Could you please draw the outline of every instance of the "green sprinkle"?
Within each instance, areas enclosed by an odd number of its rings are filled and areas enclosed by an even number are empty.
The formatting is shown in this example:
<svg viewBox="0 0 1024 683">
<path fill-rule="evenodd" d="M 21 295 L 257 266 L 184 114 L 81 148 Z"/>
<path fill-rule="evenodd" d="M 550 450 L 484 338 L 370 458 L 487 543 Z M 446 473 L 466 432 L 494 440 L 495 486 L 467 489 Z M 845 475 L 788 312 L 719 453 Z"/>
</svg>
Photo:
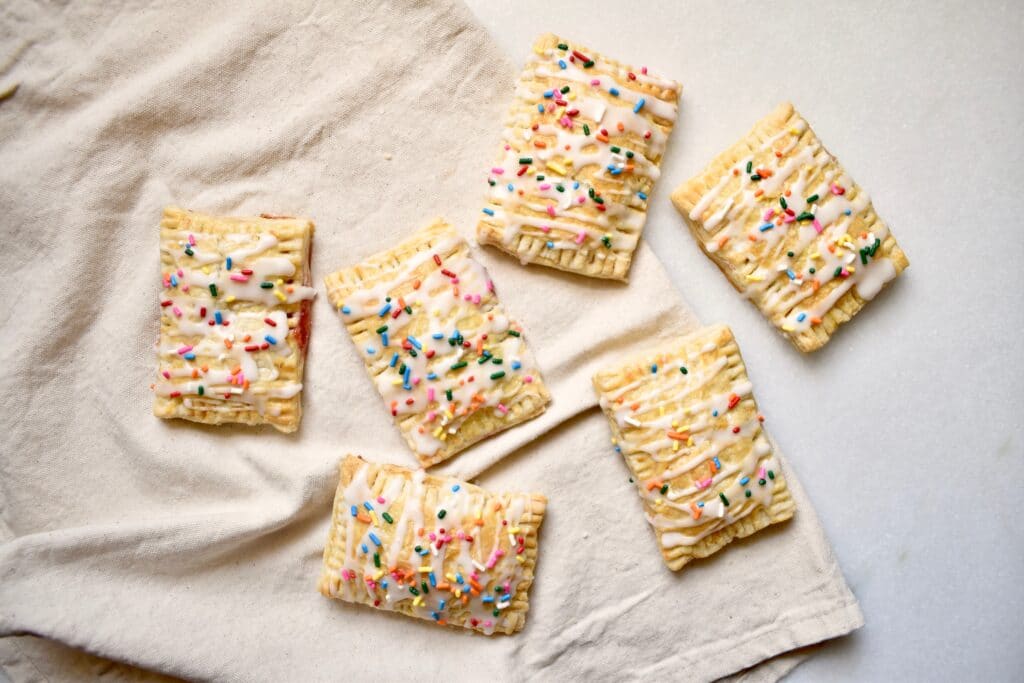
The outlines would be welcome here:
<svg viewBox="0 0 1024 683">
<path fill-rule="evenodd" d="M 422 548 L 419 544 L 414 547 L 414 551 L 418 553 L 422 550 Z"/>
<path fill-rule="evenodd" d="M 593 199 L 594 202 L 600 204 L 604 204 L 604 199 L 598 196 L 595 196 Z"/>
<path fill-rule="evenodd" d="M 617 146 L 611 146 L 610 149 L 613 153 L 619 153 L 621 150 L 621 148 Z"/>
<path fill-rule="evenodd" d="M 745 491 L 745 497 L 750 498 L 752 494 L 750 490 L 748 489 L 746 490 Z"/>
<path fill-rule="evenodd" d="M 819 199 L 819 194 L 815 194 L 807 198 L 806 202 L 809 204 L 813 203 Z"/>
<path fill-rule="evenodd" d="M 205 391 L 203 386 L 199 386 L 197 390 L 199 396 L 203 396 Z"/>
<path fill-rule="evenodd" d="M 477 363 L 481 365 L 487 362 L 489 358 L 489 356 L 486 351 L 479 359 L 478 357 Z"/>
<path fill-rule="evenodd" d="M 449 389 L 445 391 L 446 397 L 449 402 L 453 400 L 453 394 L 451 389 Z"/>
<path fill-rule="evenodd" d="M 601 238 L 603 246 L 607 248 L 611 248 L 611 240 L 610 236 L 606 235 Z"/>
<path fill-rule="evenodd" d="M 211 293 L 212 297 L 217 297 L 218 295 L 216 284 L 212 283 L 209 286 L 209 290 Z"/>
<path fill-rule="evenodd" d="M 564 192 L 565 190 L 564 186 L 560 184 L 556 185 L 556 190 L 559 192 Z"/>
<path fill-rule="evenodd" d="M 398 373 L 404 375 L 406 368 L 406 366 L 404 362 L 399 366 L 398 371 Z"/>
<path fill-rule="evenodd" d="M 560 91 L 563 95 L 569 92 L 570 88 L 568 85 L 561 87 Z"/>
<path fill-rule="evenodd" d="M 813 274 L 817 271 L 816 270 L 814 267 L 810 267 L 809 269 L 809 273 L 812 274 Z"/>
<path fill-rule="evenodd" d="M 539 182 L 544 180 L 546 176 L 542 175 L 537 175 L 535 179 Z"/>
<path fill-rule="evenodd" d="M 787 254 L 787 256 L 791 258 L 794 257 L 794 252 L 792 251 L 788 251 Z"/>
<path fill-rule="evenodd" d="M 500 371 L 493 373 L 489 376 L 491 380 L 496 380 L 501 378 L 505 376 L 506 373 L 503 371 Z"/>
<path fill-rule="evenodd" d="M 753 181 L 760 181 L 763 177 L 758 174 L 754 174 L 750 176 L 750 180 Z"/>
<path fill-rule="evenodd" d="M 493 617 L 497 617 L 501 614 L 500 613 L 498 609 L 494 609 L 492 613 Z"/>
<path fill-rule="evenodd" d="M 561 50 L 568 50 L 568 45 L 563 43 L 560 43 L 556 46 Z"/>
<path fill-rule="evenodd" d="M 415 349 L 411 349 L 410 348 L 409 353 L 412 357 L 417 357 L 417 353 Z"/>
<path fill-rule="evenodd" d="M 683 375 L 684 375 L 688 374 L 688 370 L 686 367 L 682 367 L 681 365 L 680 370 Z"/>
<path fill-rule="evenodd" d="M 260 283 L 260 287 L 264 289 L 270 289 L 274 287 L 273 283 L 268 281 L 265 281 Z"/>
<path fill-rule="evenodd" d="M 440 509 L 437 513 L 438 520 L 439 519 L 444 519 L 444 518 L 447 514 L 445 509 Z"/>
<path fill-rule="evenodd" d="M 522 157 L 519 159 L 519 163 L 523 165 L 527 165 L 532 164 L 532 158 L 530 157 Z"/>
<path fill-rule="evenodd" d="M 388 325 L 384 325 L 378 328 L 377 327 L 376 333 L 378 334 L 382 334 L 388 331 Z"/>
<path fill-rule="evenodd" d="M 468 363 L 465 361 L 460 361 L 450 366 L 450 370 L 454 371 L 462 368 L 467 366 Z"/>
<path fill-rule="evenodd" d="M 420 593 L 419 590 L 412 586 L 410 586 L 409 589 L 410 593 L 411 593 L 416 596 L 419 596 Z"/>
<path fill-rule="evenodd" d="M 588 136 L 590 135 L 590 129 L 588 125 L 584 123 L 583 128 L 584 134 Z"/>
<path fill-rule="evenodd" d="M 385 298 L 385 302 L 388 303 L 390 303 L 392 300 L 390 296 L 389 296 Z"/>
<path fill-rule="evenodd" d="M 767 475 L 768 473 L 768 478 L 774 480 L 775 476 L 773 471 L 772 470 L 768 470 Z"/>
<path fill-rule="evenodd" d="M 665 484 L 661 487 L 660 492 L 663 496 L 664 495 L 668 492 L 669 486 L 668 484 Z"/>
<path fill-rule="evenodd" d="M 403 310 L 408 314 L 412 314 L 413 311 L 412 310 L 411 306 L 407 305 Z"/>
<path fill-rule="evenodd" d="M 380 568 L 381 564 L 380 563 L 380 557 L 379 553 L 374 553 L 374 563 L 375 567 Z"/>
<path fill-rule="evenodd" d="M 429 594 L 429 589 L 428 584 L 424 581 L 422 582 L 421 583 L 421 587 L 424 594 Z"/>
<path fill-rule="evenodd" d="M 635 483 L 633 478 L 631 476 L 629 479 L 630 484 L 631 483 Z"/>
<path fill-rule="evenodd" d="M 758 481 L 759 485 L 763 486 L 766 484 L 766 480 L 764 478 L 760 478 Z"/>
<path fill-rule="evenodd" d="M 496 183 L 493 179 L 489 179 L 487 183 L 491 186 L 495 186 L 496 184 Z"/>
<path fill-rule="evenodd" d="M 781 195 L 779 199 L 781 206 L 784 210 L 788 208 L 787 200 L 783 197 Z"/>
<path fill-rule="evenodd" d="M 625 154 L 627 158 L 632 158 L 634 157 L 634 153 L 632 151 L 628 150 L 627 150 Z"/>
<path fill-rule="evenodd" d="M 812 220 L 815 215 L 809 212 L 805 211 L 797 216 L 796 221 Z"/>
<path fill-rule="evenodd" d="M 194 254 L 193 250 L 190 247 L 186 246 L 185 251 L 186 254 L 190 256 L 193 256 Z"/>
<path fill-rule="evenodd" d="M 838 277 L 841 275 L 842 271 L 842 267 L 837 267 L 835 271 L 834 272 L 834 277 Z"/>
<path fill-rule="evenodd" d="M 594 66 L 595 62 L 593 60 L 589 60 L 583 63 L 584 68 L 589 68 L 593 66 Z"/>
<path fill-rule="evenodd" d="M 511 336 L 517 337 L 521 336 L 519 332 L 514 330 L 508 330 L 507 334 Z"/>
<path fill-rule="evenodd" d="M 867 257 L 869 253 L 870 247 L 866 247 L 859 250 L 859 253 L 862 265 L 867 265 L 868 261 Z"/>
<path fill-rule="evenodd" d="M 503 362 L 503 358 L 493 358 L 491 362 L 497 365 L 501 365 Z"/>
<path fill-rule="evenodd" d="M 388 512 L 384 512 L 383 514 L 382 512 L 382 517 L 387 523 L 391 524 L 395 523 L 392 517 Z"/>
<path fill-rule="evenodd" d="M 748 161 L 747 165 L 746 166 L 746 171 L 748 174 L 751 173 L 752 169 L 752 161 Z"/>
<path fill-rule="evenodd" d="M 720 491 L 719 496 L 725 506 L 727 507 L 730 505 L 729 501 L 726 496 L 722 493 Z"/>
</svg>

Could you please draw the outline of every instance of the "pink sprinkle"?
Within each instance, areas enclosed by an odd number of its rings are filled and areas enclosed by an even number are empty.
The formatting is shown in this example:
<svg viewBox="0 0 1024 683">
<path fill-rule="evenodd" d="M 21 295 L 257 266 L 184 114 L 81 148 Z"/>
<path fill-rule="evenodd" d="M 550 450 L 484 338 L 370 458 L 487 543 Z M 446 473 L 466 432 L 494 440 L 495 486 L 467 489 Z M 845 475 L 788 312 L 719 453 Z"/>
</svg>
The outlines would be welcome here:
<svg viewBox="0 0 1024 683">
<path fill-rule="evenodd" d="M 539 187 L 540 190 L 547 190 L 551 188 L 551 184 L 547 183 L 542 183 Z"/>
<path fill-rule="evenodd" d="M 823 228 L 817 218 L 813 218 L 812 224 L 817 233 L 819 234 L 822 232 Z"/>
<path fill-rule="evenodd" d="M 432 541 L 437 540 L 437 539 L 436 535 L 432 532 L 430 533 L 429 534 L 429 539 Z"/>
<path fill-rule="evenodd" d="M 600 80 L 598 79 L 592 79 L 589 83 L 593 86 L 599 86 L 600 84 Z"/>
<path fill-rule="evenodd" d="M 179 268 L 177 271 L 177 274 L 179 278 L 184 276 L 182 269 Z"/>
<path fill-rule="evenodd" d="M 574 241 L 577 245 L 582 244 L 585 238 L 586 238 L 586 234 L 584 231 L 580 231 L 577 235 Z"/>
<path fill-rule="evenodd" d="M 191 246 L 195 246 L 196 242 L 193 234 L 189 234 L 188 239 L 189 243 Z"/>
<path fill-rule="evenodd" d="M 553 205 L 548 205 L 547 208 L 547 212 L 550 216 L 555 217 L 556 215 L 555 209 Z"/>
<path fill-rule="evenodd" d="M 493 281 L 489 280 L 488 278 L 487 285 L 487 289 L 488 291 L 493 293 L 494 291 L 494 286 Z"/>
<path fill-rule="evenodd" d="M 586 197 L 584 196 L 580 196 L 577 201 L 581 204 L 585 203 L 586 199 Z"/>
<path fill-rule="evenodd" d="M 845 188 L 837 184 L 833 184 L 830 189 L 833 195 L 841 195 L 845 194 Z"/>
<path fill-rule="evenodd" d="M 645 75 L 648 73 L 647 68 L 646 66 L 645 66 L 641 68 L 641 73 Z"/>
<path fill-rule="evenodd" d="M 485 629 L 486 628 L 488 628 L 492 626 L 493 625 L 493 621 L 489 619 L 484 622 Z"/>
<path fill-rule="evenodd" d="M 759 470 L 759 478 L 765 478 L 766 476 L 766 468 L 762 466 Z"/>
<path fill-rule="evenodd" d="M 793 216 L 788 214 L 783 218 L 783 222 L 788 224 L 789 223 L 795 222 L 796 218 Z"/>
<path fill-rule="evenodd" d="M 451 283 L 456 285 L 459 284 L 459 278 L 456 277 L 451 279 Z"/>
<path fill-rule="evenodd" d="M 566 128 L 570 130 L 573 126 L 572 121 L 568 116 L 563 116 L 560 120 L 561 125 Z"/>
<path fill-rule="evenodd" d="M 529 375 L 525 376 L 523 381 L 526 383 L 532 383 L 533 381 L 533 377 Z"/>
<path fill-rule="evenodd" d="M 465 301 L 470 301 L 471 299 L 471 295 L 469 294 L 465 294 L 463 298 L 464 298 Z"/>
<path fill-rule="evenodd" d="M 182 316 L 182 312 L 179 307 L 173 305 L 172 310 L 175 315 L 180 318 Z"/>
<path fill-rule="evenodd" d="M 239 282 L 247 282 L 249 278 L 241 273 L 232 273 L 230 277 L 231 280 Z"/>
<path fill-rule="evenodd" d="M 414 384 L 412 385 L 417 385 L 421 382 L 421 378 L 419 377 L 414 377 L 412 383 Z"/>
<path fill-rule="evenodd" d="M 540 229 L 546 234 L 550 232 L 551 228 L 549 225 L 543 225 L 539 227 L 541 228 Z"/>
<path fill-rule="evenodd" d="M 377 499 L 376 499 L 379 504 L 385 504 L 386 501 L 384 497 L 380 496 L 378 496 Z"/>
<path fill-rule="evenodd" d="M 501 175 L 504 173 L 504 169 L 499 167 L 493 167 L 491 170 L 492 173 L 496 175 Z"/>
<path fill-rule="evenodd" d="M 183 285 L 181 288 L 183 292 L 188 292 L 190 288 L 189 285 Z"/>
<path fill-rule="evenodd" d="M 774 213 L 775 213 L 773 209 L 768 209 L 764 214 L 762 218 L 763 221 L 767 221 L 771 219 L 774 215 Z"/>
<path fill-rule="evenodd" d="M 511 149 L 510 145 L 506 144 L 504 147 L 505 150 L 507 151 Z"/>
<path fill-rule="evenodd" d="M 849 276 L 849 272 L 848 270 L 844 268 L 841 272 L 842 277 L 847 277 Z"/>
<path fill-rule="evenodd" d="M 503 414 L 507 414 L 508 410 L 506 406 L 503 405 L 505 404 L 499 403 L 497 407 L 499 411 Z"/>
<path fill-rule="evenodd" d="M 169 372 L 170 371 L 164 370 L 162 374 L 166 379 L 170 379 L 171 376 Z"/>
<path fill-rule="evenodd" d="M 433 387 L 429 387 L 427 393 L 428 402 L 433 402 L 435 397 L 435 390 Z"/>
<path fill-rule="evenodd" d="M 426 417 L 428 422 L 433 422 L 436 417 L 436 411 L 429 411 Z"/>
<path fill-rule="evenodd" d="M 473 303 L 477 305 L 481 304 L 481 296 L 478 294 L 473 296 Z"/>
</svg>

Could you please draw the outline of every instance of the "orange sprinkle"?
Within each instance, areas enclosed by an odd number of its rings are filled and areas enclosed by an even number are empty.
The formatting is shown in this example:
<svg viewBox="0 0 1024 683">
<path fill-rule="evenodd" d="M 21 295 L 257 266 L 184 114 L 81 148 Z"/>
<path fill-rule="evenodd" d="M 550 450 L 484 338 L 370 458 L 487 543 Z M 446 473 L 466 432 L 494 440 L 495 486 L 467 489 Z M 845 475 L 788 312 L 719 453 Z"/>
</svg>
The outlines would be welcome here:
<svg viewBox="0 0 1024 683">
<path fill-rule="evenodd" d="M 646 487 L 648 491 L 650 491 L 661 487 L 663 483 L 660 479 L 653 479 L 647 483 Z"/>
<path fill-rule="evenodd" d="M 240 365 L 237 365 L 232 369 L 230 374 L 235 375 L 239 374 L 240 373 L 242 369 Z"/>
<path fill-rule="evenodd" d="M 631 403 L 630 408 L 633 411 L 637 411 L 640 406 L 640 402 L 636 402 L 632 404 Z"/>
<path fill-rule="evenodd" d="M 223 339 L 224 343 L 226 347 L 226 348 L 230 349 L 232 348 L 232 344 L 231 340 L 227 339 Z"/>
<path fill-rule="evenodd" d="M 690 434 L 687 432 L 677 432 L 670 429 L 667 434 L 669 438 L 679 441 L 686 441 L 690 438 Z"/>
<path fill-rule="evenodd" d="M 811 322 L 813 326 L 814 325 L 821 324 L 822 320 L 821 318 L 815 316 L 811 318 Z"/>
<path fill-rule="evenodd" d="M 414 290 L 418 290 L 419 289 L 421 285 L 421 281 L 419 279 L 415 279 L 417 280 L 414 280 L 413 285 Z"/>
<path fill-rule="evenodd" d="M 481 518 L 479 518 L 474 521 L 475 526 L 483 526 L 485 521 Z"/>
<path fill-rule="evenodd" d="M 605 135 L 600 133 L 595 137 L 602 142 L 609 142 L 609 138 Z"/>
<path fill-rule="evenodd" d="M 244 342 L 248 342 L 251 341 L 251 335 L 247 334 L 243 339 Z"/>
<path fill-rule="evenodd" d="M 535 140 L 533 145 L 537 148 L 545 149 L 547 146 L 546 142 L 539 140 Z"/>
<path fill-rule="evenodd" d="M 496 501 L 493 507 L 494 511 L 499 511 L 503 508 L 501 503 Z"/>
<path fill-rule="evenodd" d="M 739 169 L 734 168 L 733 170 L 733 174 L 734 176 L 738 176 L 740 173 Z"/>
<path fill-rule="evenodd" d="M 357 520 L 361 522 L 369 524 L 371 520 L 369 516 L 362 512 L 357 513 Z"/>
<path fill-rule="evenodd" d="M 787 189 L 784 194 L 788 197 L 791 196 L 791 190 Z"/>
<path fill-rule="evenodd" d="M 763 195 L 764 194 L 764 190 L 762 189 L 758 189 L 754 194 L 755 197 L 759 197 Z"/>
<path fill-rule="evenodd" d="M 701 517 L 702 513 L 702 508 L 699 507 L 693 502 L 690 503 L 691 512 L 693 519 L 697 520 Z"/>
<path fill-rule="evenodd" d="M 617 128 L 620 132 L 624 131 L 624 125 L 622 122 L 618 122 L 617 124 Z"/>
<path fill-rule="evenodd" d="M 470 577 L 469 582 L 469 583 L 474 589 L 478 591 L 482 591 L 483 589 L 481 585 L 474 579 Z"/>
<path fill-rule="evenodd" d="M 440 582 L 442 583 L 438 583 L 436 587 L 440 590 L 449 590 L 451 585 L 447 582 Z"/>
<path fill-rule="evenodd" d="M 752 234 L 749 234 L 748 237 L 749 241 L 753 242 L 757 242 L 758 240 L 756 236 Z"/>
<path fill-rule="evenodd" d="M 719 249 L 723 248 L 730 238 L 729 236 L 724 236 L 718 241 L 718 245 Z"/>
<path fill-rule="evenodd" d="M 192 378 L 194 379 L 198 379 L 199 375 L 199 371 L 197 369 L 193 369 L 192 374 Z"/>
<path fill-rule="evenodd" d="M 776 151 L 775 154 L 775 155 L 777 158 L 781 158 L 782 157 L 782 153 L 780 151 Z"/>
<path fill-rule="evenodd" d="M 201 369 L 203 373 L 208 373 L 209 370 L 208 365 L 205 364 L 201 366 Z"/>
<path fill-rule="evenodd" d="M 467 596 L 464 594 L 463 594 L 461 599 L 463 603 L 464 604 L 468 604 L 469 600 Z"/>
</svg>

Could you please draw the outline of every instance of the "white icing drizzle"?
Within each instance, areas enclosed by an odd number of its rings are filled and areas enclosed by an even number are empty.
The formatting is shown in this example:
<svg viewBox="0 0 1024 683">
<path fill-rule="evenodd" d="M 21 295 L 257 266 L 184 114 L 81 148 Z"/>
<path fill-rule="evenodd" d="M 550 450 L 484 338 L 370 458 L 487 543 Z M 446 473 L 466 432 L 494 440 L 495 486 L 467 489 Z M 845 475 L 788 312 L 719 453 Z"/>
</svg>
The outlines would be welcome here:
<svg viewBox="0 0 1024 683">
<path fill-rule="evenodd" d="M 773 323 L 787 333 L 798 334 L 818 323 L 843 295 L 853 287 L 861 298 L 869 301 L 898 273 L 892 261 L 882 253 L 877 253 L 888 236 L 888 228 L 879 220 L 871 232 L 858 232 L 853 222 L 860 217 L 870 222 L 872 209 L 869 197 L 842 172 L 834 158 L 819 143 L 802 118 L 763 143 L 752 156 L 740 160 L 698 199 L 688 217 L 702 225 L 707 235 L 702 246 L 714 257 L 740 273 L 744 295 L 755 301 Z M 815 296 L 820 288 L 836 280 L 840 280 L 822 296 Z M 802 136 L 809 135 L 809 143 L 793 154 Z M 732 194 L 722 195 L 731 181 L 739 179 Z"/>
<path fill-rule="evenodd" d="M 555 48 L 537 51 L 534 60 L 526 68 L 514 92 L 519 104 L 514 107 L 503 135 L 504 147 L 500 160 L 490 169 L 487 215 L 481 220 L 500 228 L 504 245 L 511 246 L 522 233 L 543 238 L 544 248 L 577 250 L 588 248 L 633 252 L 646 218 L 647 195 L 660 174 L 658 163 L 665 148 L 668 129 L 676 119 L 679 84 L 642 72 L 636 75 L 595 56 L 595 64 L 585 69 L 571 44 L 567 50 Z M 666 101 L 636 88 L 636 83 L 655 86 L 672 94 Z M 542 249 L 521 255 L 525 263 L 534 260 Z M 544 80 L 552 86 L 548 91 L 538 87 L 533 79 Z M 612 141 L 628 135 L 628 143 Z"/>
<path fill-rule="evenodd" d="M 372 286 L 353 291 L 338 309 L 347 326 L 370 317 L 367 335 L 353 339 L 369 366 L 380 394 L 412 448 L 420 457 L 431 458 L 441 450 L 445 441 L 479 410 L 493 411 L 493 415 L 502 419 L 510 414 L 511 402 L 522 384 L 540 381 L 536 367 L 519 328 L 511 322 L 498 302 L 486 269 L 466 253 L 465 241 L 455 236 L 443 240 L 407 260 L 393 273 Z M 416 280 L 419 286 L 393 299 L 391 294 Z"/>
<path fill-rule="evenodd" d="M 172 330 L 163 334 L 158 348 L 159 368 L 154 390 L 159 397 L 179 398 L 186 407 L 212 412 L 235 412 L 241 403 L 265 415 L 279 415 L 282 409 L 267 399 L 289 399 L 301 392 L 302 383 L 280 380 L 276 357 L 285 362 L 302 351 L 290 327 L 302 325 L 302 320 L 290 320 L 284 305 L 313 299 L 315 292 L 311 287 L 287 281 L 297 272 L 292 261 L 282 256 L 259 257 L 279 242 L 269 231 L 256 235 L 244 233 L 216 235 L 200 232 L 174 231 L 160 246 L 175 265 L 162 275 L 161 309 L 164 325 Z"/>
<path fill-rule="evenodd" d="M 368 478 L 376 465 L 363 462 L 341 493 L 341 518 L 334 521 L 345 526 L 345 547 L 341 566 L 332 570 L 338 587 L 333 596 L 349 601 L 364 602 L 380 609 L 409 611 L 416 617 L 473 628 L 490 634 L 506 625 L 506 613 L 524 576 L 525 530 L 520 527 L 529 497 L 524 494 L 510 494 L 504 506 L 499 498 L 476 487 L 448 478 L 441 484 L 427 483 L 424 470 L 415 470 L 403 477 L 391 475 L 377 493 L 370 487 Z M 494 517 L 493 530 L 484 521 Z"/>
<path fill-rule="evenodd" d="M 699 349 L 690 348 L 656 357 L 651 365 L 636 368 L 637 379 L 601 394 L 600 405 L 616 426 L 613 442 L 636 472 L 635 464 L 648 462 L 657 476 L 636 481 L 650 523 L 658 530 L 663 548 L 695 544 L 709 535 L 748 516 L 759 507 L 771 506 L 774 484 L 779 465 L 761 428 L 762 416 L 757 413 L 750 382 L 717 351 L 717 344 L 711 342 Z"/>
</svg>

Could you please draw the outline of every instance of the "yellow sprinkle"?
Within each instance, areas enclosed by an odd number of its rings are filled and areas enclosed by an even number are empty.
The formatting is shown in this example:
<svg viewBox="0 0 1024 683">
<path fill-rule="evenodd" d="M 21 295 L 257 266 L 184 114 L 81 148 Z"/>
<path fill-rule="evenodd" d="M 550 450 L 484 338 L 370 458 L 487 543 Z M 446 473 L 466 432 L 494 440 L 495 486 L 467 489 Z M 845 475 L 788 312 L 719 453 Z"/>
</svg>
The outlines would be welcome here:
<svg viewBox="0 0 1024 683">
<path fill-rule="evenodd" d="M 617 439 L 613 437 L 611 439 L 611 444 L 613 445 L 617 445 L 618 443 Z"/>
<path fill-rule="evenodd" d="M 561 175 L 566 175 L 567 169 L 563 166 L 557 162 L 553 161 L 549 161 L 547 164 L 547 168 Z"/>
<path fill-rule="evenodd" d="M 370 511 L 370 515 L 373 521 L 374 525 L 379 526 L 380 526 L 380 523 L 378 518 L 375 512 L 374 511 Z"/>
<path fill-rule="evenodd" d="M 783 330 L 787 332 L 791 332 L 795 329 L 792 325 L 788 324 L 787 324 L 782 327 Z"/>
<path fill-rule="evenodd" d="M 282 302 L 282 303 L 286 301 L 286 296 L 282 293 L 279 291 L 275 290 L 274 293 L 278 300 Z"/>
<path fill-rule="evenodd" d="M 210 270 L 210 266 L 207 265 L 202 268 L 202 272 L 205 274 L 209 274 Z"/>
<path fill-rule="evenodd" d="M 373 576 L 374 580 L 376 581 L 383 577 L 385 571 L 381 569 L 376 572 Z"/>
<path fill-rule="evenodd" d="M 565 164 L 570 166 L 574 165 L 574 162 L 572 158 L 565 158 Z"/>
<path fill-rule="evenodd" d="M 401 379 L 394 379 L 392 382 L 393 385 L 396 386 L 403 384 Z"/>
<path fill-rule="evenodd" d="M 575 91 L 570 91 L 566 99 L 570 101 L 574 101 L 576 99 L 576 95 Z"/>
<path fill-rule="evenodd" d="M 433 434 L 434 439 L 435 438 L 439 438 L 441 435 L 443 431 L 443 427 L 438 426 L 434 431 Z"/>
<path fill-rule="evenodd" d="M 425 566 L 418 568 L 418 572 L 422 574 L 427 574 L 431 572 L 432 568 L 429 564 L 428 566 Z"/>
<path fill-rule="evenodd" d="M 413 605 L 418 607 L 418 606 L 422 605 L 422 596 L 418 596 L 413 600 Z"/>
<path fill-rule="evenodd" d="M 450 409 L 446 409 L 444 414 L 445 414 L 448 419 L 450 420 L 454 418 L 454 414 L 452 413 Z"/>
<path fill-rule="evenodd" d="M 520 527 L 516 526 L 510 528 L 510 533 L 515 534 L 519 533 L 520 529 Z"/>
<path fill-rule="evenodd" d="M 516 558 L 517 562 L 520 563 L 524 563 L 525 561 L 524 557 L 521 555 L 517 555 Z"/>
<path fill-rule="evenodd" d="M 679 441 L 677 441 L 673 440 L 672 447 L 673 452 L 674 452 L 678 451 L 679 447 Z"/>
<path fill-rule="evenodd" d="M 233 295 L 228 295 L 225 299 L 226 304 L 227 303 L 231 303 L 235 301 L 236 297 Z"/>
<path fill-rule="evenodd" d="M 763 281 L 764 277 L 762 276 L 749 274 L 745 276 L 748 281 L 756 282 Z"/>
<path fill-rule="evenodd" d="M 457 579 L 454 573 L 449 573 L 445 574 L 445 576 L 449 581 L 453 583 L 457 581 Z"/>
<path fill-rule="evenodd" d="M 814 253 L 810 254 L 810 258 L 812 259 L 816 259 L 821 258 L 821 256 L 820 252 L 816 251 Z"/>
<path fill-rule="evenodd" d="M 461 597 L 462 593 L 461 589 L 457 588 L 454 589 L 454 594 L 456 598 L 457 598 Z"/>
<path fill-rule="evenodd" d="M 790 133 L 794 135 L 799 135 L 800 132 L 794 127 L 791 127 L 789 130 Z"/>
</svg>

